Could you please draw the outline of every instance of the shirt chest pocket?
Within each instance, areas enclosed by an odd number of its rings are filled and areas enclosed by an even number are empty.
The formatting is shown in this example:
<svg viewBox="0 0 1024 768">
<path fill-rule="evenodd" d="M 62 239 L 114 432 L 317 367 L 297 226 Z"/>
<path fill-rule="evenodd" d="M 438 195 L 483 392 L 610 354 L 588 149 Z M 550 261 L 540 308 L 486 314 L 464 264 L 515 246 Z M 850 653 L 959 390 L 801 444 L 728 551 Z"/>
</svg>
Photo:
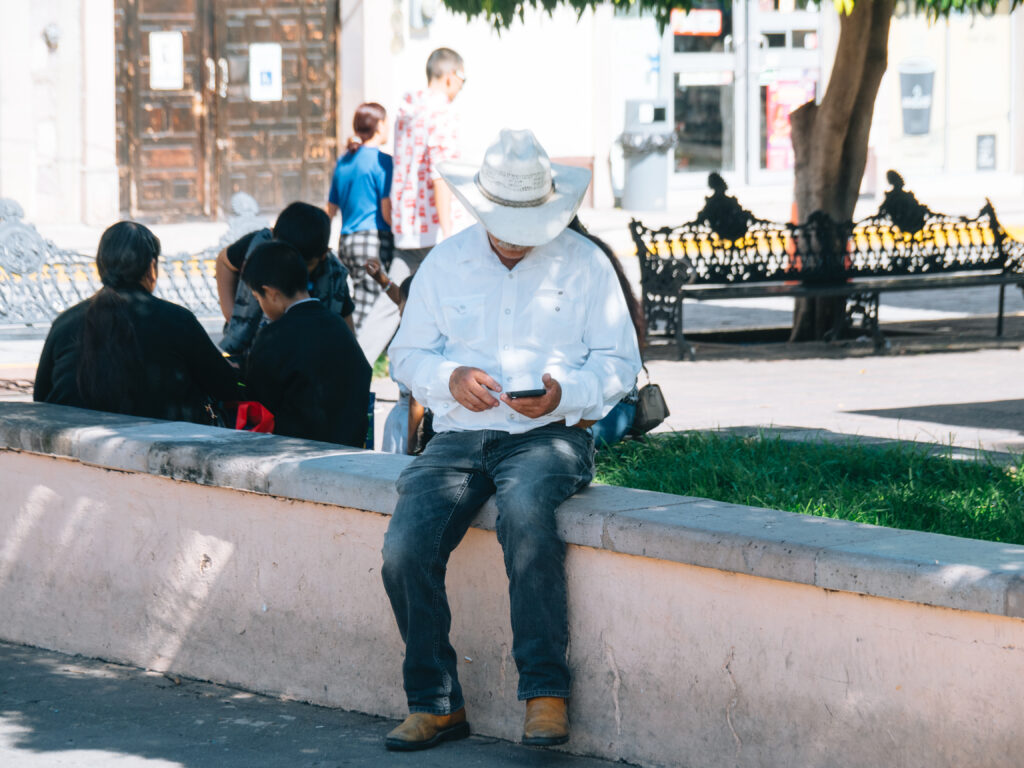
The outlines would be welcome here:
<svg viewBox="0 0 1024 768">
<path fill-rule="evenodd" d="M 445 325 L 445 332 L 450 343 L 476 347 L 483 343 L 485 335 L 485 295 L 471 295 L 442 301 L 441 310 Z"/>
<path fill-rule="evenodd" d="M 582 341 L 581 307 L 561 289 L 540 288 L 536 292 L 528 307 L 530 335 L 534 342 L 543 345 L 556 345 Z"/>
</svg>

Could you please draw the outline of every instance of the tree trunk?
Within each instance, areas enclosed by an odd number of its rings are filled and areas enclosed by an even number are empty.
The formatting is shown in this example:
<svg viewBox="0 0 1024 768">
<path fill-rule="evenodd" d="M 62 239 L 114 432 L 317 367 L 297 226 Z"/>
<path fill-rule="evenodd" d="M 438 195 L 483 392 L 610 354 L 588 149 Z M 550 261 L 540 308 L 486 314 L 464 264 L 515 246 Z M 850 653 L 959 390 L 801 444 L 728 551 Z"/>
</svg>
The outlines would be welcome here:
<svg viewBox="0 0 1024 768">
<path fill-rule="evenodd" d="M 887 65 L 888 38 L 894 0 L 858 0 L 850 14 L 840 16 L 840 32 L 834 65 L 825 94 L 820 104 L 809 102 L 793 112 L 790 117 L 795 163 L 794 196 L 799 223 L 805 223 L 813 211 L 823 211 L 837 221 L 852 219 L 867 158 L 868 139 L 877 92 Z M 832 299 L 797 299 L 790 341 L 822 339 L 845 310 L 845 298 Z"/>
</svg>

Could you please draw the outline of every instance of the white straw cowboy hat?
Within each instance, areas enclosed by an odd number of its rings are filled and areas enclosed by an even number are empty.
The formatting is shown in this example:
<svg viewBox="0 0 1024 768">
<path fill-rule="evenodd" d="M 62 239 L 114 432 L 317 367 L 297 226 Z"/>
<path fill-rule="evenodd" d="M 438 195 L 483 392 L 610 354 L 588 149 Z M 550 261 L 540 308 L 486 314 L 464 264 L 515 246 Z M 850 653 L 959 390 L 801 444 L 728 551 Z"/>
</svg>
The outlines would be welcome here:
<svg viewBox="0 0 1024 768">
<path fill-rule="evenodd" d="M 539 246 L 553 240 L 570 222 L 580 206 L 591 179 L 590 171 L 582 168 L 552 163 L 531 130 L 502 129 L 497 141 L 487 151 L 480 169 L 464 163 L 446 162 L 438 165 L 439 172 L 456 196 L 493 236 L 507 243 L 522 246 Z"/>
</svg>

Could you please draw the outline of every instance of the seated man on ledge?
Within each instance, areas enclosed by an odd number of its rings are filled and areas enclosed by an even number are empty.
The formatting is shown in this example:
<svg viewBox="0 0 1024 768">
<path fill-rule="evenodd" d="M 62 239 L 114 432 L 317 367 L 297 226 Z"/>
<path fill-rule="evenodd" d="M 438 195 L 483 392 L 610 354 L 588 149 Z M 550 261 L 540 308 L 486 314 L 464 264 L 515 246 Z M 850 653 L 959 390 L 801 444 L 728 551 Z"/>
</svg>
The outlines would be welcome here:
<svg viewBox="0 0 1024 768">
<path fill-rule="evenodd" d="M 447 561 L 483 503 L 494 494 L 499 512 L 496 526 L 509 580 L 514 657 L 519 674 L 518 698 L 527 702 L 523 743 L 543 747 L 568 741 L 567 699 L 570 693 L 564 545 L 556 529 L 555 508 L 592 480 L 594 447 L 586 426 L 601 418 L 632 386 L 641 366 L 636 336 L 614 271 L 604 254 L 586 238 L 565 228 L 579 207 L 591 177 L 588 170 L 552 164 L 531 131 L 503 130 L 479 169 L 455 163 L 441 164 L 440 174 L 479 223 L 436 246 L 420 268 L 389 354 L 395 375 L 434 416 L 435 436 L 398 479 L 399 500 L 384 540 L 382 576 L 406 647 L 403 675 L 410 715 L 385 737 L 385 746 L 396 751 L 422 749 L 470 734 L 453 649 L 449 641 L 450 615 L 444 584 Z"/>
</svg>

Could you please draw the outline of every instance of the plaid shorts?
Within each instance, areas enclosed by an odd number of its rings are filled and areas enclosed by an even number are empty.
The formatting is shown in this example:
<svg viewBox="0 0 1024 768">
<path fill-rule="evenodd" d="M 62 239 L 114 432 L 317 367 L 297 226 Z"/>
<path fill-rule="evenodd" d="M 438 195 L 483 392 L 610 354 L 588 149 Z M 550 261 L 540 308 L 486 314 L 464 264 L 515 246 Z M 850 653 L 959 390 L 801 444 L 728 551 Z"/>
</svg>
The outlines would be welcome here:
<svg viewBox="0 0 1024 768">
<path fill-rule="evenodd" d="M 393 252 L 393 239 L 390 232 L 379 232 L 375 230 L 364 230 L 348 234 L 342 234 L 339 243 L 339 259 L 348 270 L 352 281 L 352 297 L 355 307 L 352 318 L 357 331 L 381 292 L 381 286 L 366 272 L 365 265 L 370 258 L 378 259 L 386 271 L 390 268 Z"/>
</svg>

